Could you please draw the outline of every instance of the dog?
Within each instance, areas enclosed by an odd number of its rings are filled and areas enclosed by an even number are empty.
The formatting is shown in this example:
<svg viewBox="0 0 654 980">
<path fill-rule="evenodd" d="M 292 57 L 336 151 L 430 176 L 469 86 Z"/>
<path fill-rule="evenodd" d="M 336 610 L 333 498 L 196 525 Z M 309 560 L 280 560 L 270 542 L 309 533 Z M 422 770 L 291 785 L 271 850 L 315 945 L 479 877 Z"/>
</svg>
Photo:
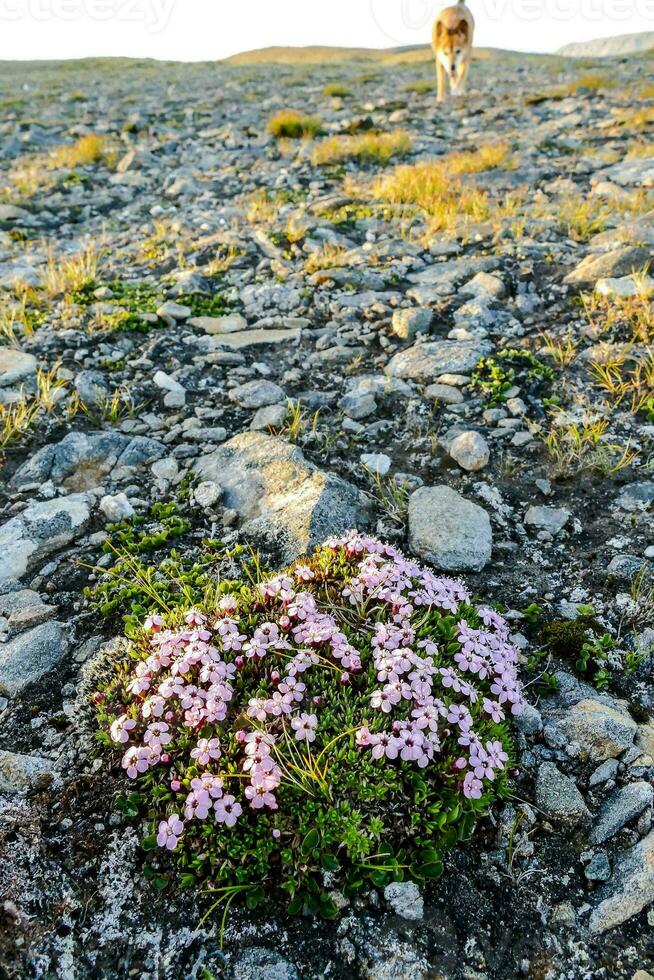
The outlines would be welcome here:
<svg viewBox="0 0 654 980">
<path fill-rule="evenodd" d="M 456 4 L 443 9 L 437 17 L 433 30 L 432 44 L 436 61 L 437 85 L 437 102 L 444 102 L 446 95 L 446 78 L 449 82 L 450 90 L 453 95 L 458 95 L 464 91 L 467 74 L 471 57 L 474 26 L 474 20 L 471 13 L 465 4 L 465 0 L 459 0 Z"/>
</svg>

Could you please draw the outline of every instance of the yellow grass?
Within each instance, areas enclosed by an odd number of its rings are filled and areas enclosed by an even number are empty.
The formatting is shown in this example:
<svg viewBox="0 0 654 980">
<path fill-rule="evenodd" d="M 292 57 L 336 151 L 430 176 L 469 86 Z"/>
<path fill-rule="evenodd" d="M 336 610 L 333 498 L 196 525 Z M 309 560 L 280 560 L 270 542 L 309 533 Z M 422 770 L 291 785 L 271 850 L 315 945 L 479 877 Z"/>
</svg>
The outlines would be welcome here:
<svg viewBox="0 0 654 980">
<path fill-rule="evenodd" d="M 273 116 L 268 123 L 268 132 L 278 139 L 284 138 L 289 139 L 314 138 L 322 129 L 321 121 L 317 117 L 305 115 L 295 110 L 282 110 Z"/>
<path fill-rule="evenodd" d="M 107 143 L 105 138 L 98 135 L 91 134 L 80 138 L 73 144 L 66 144 L 52 150 L 49 156 L 49 166 L 53 169 L 68 168 L 73 169 L 79 166 L 95 163 L 103 159 L 107 152 Z"/>
<path fill-rule="evenodd" d="M 372 186 L 373 195 L 387 204 L 412 206 L 419 209 L 428 217 L 431 232 L 453 228 L 460 219 L 478 222 L 488 219 L 493 212 L 493 208 L 485 192 L 472 186 L 464 186 L 457 177 L 512 165 L 507 144 L 490 144 L 473 151 L 452 153 L 434 161 L 396 167 L 393 172 L 377 179 Z"/>
<path fill-rule="evenodd" d="M 72 258 L 59 261 L 51 257 L 48 262 L 46 273 L 45 287 L 48 294 L 54 298 L 79 289 L 87 283 L 97 278 L 98 258 L 98 253 L 94 246 L 87 246 L 82 252 Z"/>
<path fill-rule="evenodd" d="M 335 136 L 327 138 L 315 146 L 312 156 L 313 163 L 317 165 L 335 164 L 350 160 L 355 160 L 365 163 L 386 163 L 395 156 L 403 156 L 410 152 L 413 144 L 410 136 L 404 130 L 388 133 L 369 133 L 353 136 Z"/>
</svg>

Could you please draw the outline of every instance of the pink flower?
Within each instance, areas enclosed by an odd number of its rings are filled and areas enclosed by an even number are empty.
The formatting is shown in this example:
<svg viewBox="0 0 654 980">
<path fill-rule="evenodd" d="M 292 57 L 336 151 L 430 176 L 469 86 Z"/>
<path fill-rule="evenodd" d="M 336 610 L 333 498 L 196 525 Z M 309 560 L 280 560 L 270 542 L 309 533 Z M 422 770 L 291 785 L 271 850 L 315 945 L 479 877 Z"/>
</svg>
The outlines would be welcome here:
<svg viewBox="0 0 654 980">
<path fill-rule="evenodd" d="M 211 761 L 221 757 L 220 742 L 218 738 L 207 739 L 201 738 L 198 742 L 196 747 L 191 752 L 191 756 L 197 760 L 199 765 L 206 766 Z"/>
<path fill-rule="evenodd" d="M 136 726 L 136 722 L 125 715 L 121 715 L 110 725 L 110 735 L 113 741 L 122 744 L 128 743 L 130 737 L 130 733 Z"/>
<path fill-rule="evenodd" d="M 156 840 L 159 847 L 164 847 L 169 850 L 175 850 L 179 840 L 183 833 L 184 825 L 178 814 L 173 814 L 166 820 L 160 822 Z"/>
<path fill-rule="evenodd" d="M 466 797 L 470 799 L 478 799 L 482 796 L 483 786 L 482 782 L 471 772 L 468 772 L 464 778 L 463 787 L 463 792 Z"/>
<path fill-rule="evenodd" d="M 217 800 L 214 804 L 214 808 L 215 818 L 218 823 L 223 823 L 230 828 L 235 824 L 237 819 L 242 813 L 241 805 L 237 802 L 233 796 L 227 795 Z"/>
<path fill-rule="evenodd" d="M 158 632 L 164 627 L 164 618 L 160 615 L 150 615 L 145 620 L 143 625 L 145 630 L 154 632 Z"/>
<path fill-rule="evenodd" d="M 302 713 L 302 714 L 291 719 L 291 727 L 295 730 L 295 740 L 304 740 L 311 744 L 315 739 L 315 730 L 318 720 L 315 714 Z"/>
</svg>

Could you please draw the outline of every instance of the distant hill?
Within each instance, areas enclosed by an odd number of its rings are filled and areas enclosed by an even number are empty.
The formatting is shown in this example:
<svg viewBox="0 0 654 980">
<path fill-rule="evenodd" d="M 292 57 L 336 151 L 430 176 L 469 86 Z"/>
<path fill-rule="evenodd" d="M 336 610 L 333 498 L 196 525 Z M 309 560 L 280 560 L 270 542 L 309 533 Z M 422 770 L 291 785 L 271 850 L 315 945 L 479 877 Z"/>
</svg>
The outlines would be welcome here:
<svg viewBox="0 0 654 980">
<path fill-rule="evenodd" d="M 654 48 L 654 32 L 639 32 L 581 42 L 567 44 L 559 49 L 558 54 L 569 57 L 603 57 L 618 56 L 646 51 Z"/>
<path fill-rule="evenodd" d="M 269 47 L 240 53 L 224 59 L 224 63 L 235 65 L 252 65 L 270 63 L 294 65 L 301 64 L 324 64 L 348 61 L 357 61 L 378 64 L 417 63 L 433 60 L 433 53 L 430 45 L 418 45 L 379 49 L 369 48 L 326 46 L 313 45 L 293 47 Z M 476 59 L 484 60 L 496 57 L 528 58 L 552 58 L 546 55 L 530 55 L 490 48 L 475 48 L 473 55 Z"/>
</svg>

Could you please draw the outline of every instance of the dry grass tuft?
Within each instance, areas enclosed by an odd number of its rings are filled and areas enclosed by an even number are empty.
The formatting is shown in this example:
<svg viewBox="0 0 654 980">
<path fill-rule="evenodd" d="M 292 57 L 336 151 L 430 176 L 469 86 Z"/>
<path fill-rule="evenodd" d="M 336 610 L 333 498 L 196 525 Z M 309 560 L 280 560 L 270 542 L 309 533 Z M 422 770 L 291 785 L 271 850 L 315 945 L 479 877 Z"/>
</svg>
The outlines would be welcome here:
<svg viewBox="0 0 654 980">
<path fill-rule="evenodd" d="M 412 148 L 412 138 L 404 130 L 389 133 L 369 133 L 352 136 L 335 136 L 327 138 L 314 148 L 312 158 L 314 165 L 323 165 L 339 163 L 349 160 L 354 160 L 364 163 L 376 163 L 385 164 L 393 157 L 406 155 Z"/>
<path fill-rule="evenodd" d="M 413 206 L 426 214 L 432 232 L 454 228 L 460 220 L 477 222 L 487 220 L 493 213 L 493 206 L 485 192 L 472 186 L 463 185 L 458 177 L 513 165 L 507 144 L 489 144 L 472 151 L 454 153 L 430 162 L 399 166 L 391 173 L 376 180 L 372 189 L 375 196 L 387 204 Z"/>
<path fill-rule="evenodd" d="M 277 139 L 311 139 L 317 136 L 322 130 L 321 120 L 317 117 L 305 115 L 295 110 L 282 110 L 270 119 L 268 125 L 268 132 Z"/>
</svg>

